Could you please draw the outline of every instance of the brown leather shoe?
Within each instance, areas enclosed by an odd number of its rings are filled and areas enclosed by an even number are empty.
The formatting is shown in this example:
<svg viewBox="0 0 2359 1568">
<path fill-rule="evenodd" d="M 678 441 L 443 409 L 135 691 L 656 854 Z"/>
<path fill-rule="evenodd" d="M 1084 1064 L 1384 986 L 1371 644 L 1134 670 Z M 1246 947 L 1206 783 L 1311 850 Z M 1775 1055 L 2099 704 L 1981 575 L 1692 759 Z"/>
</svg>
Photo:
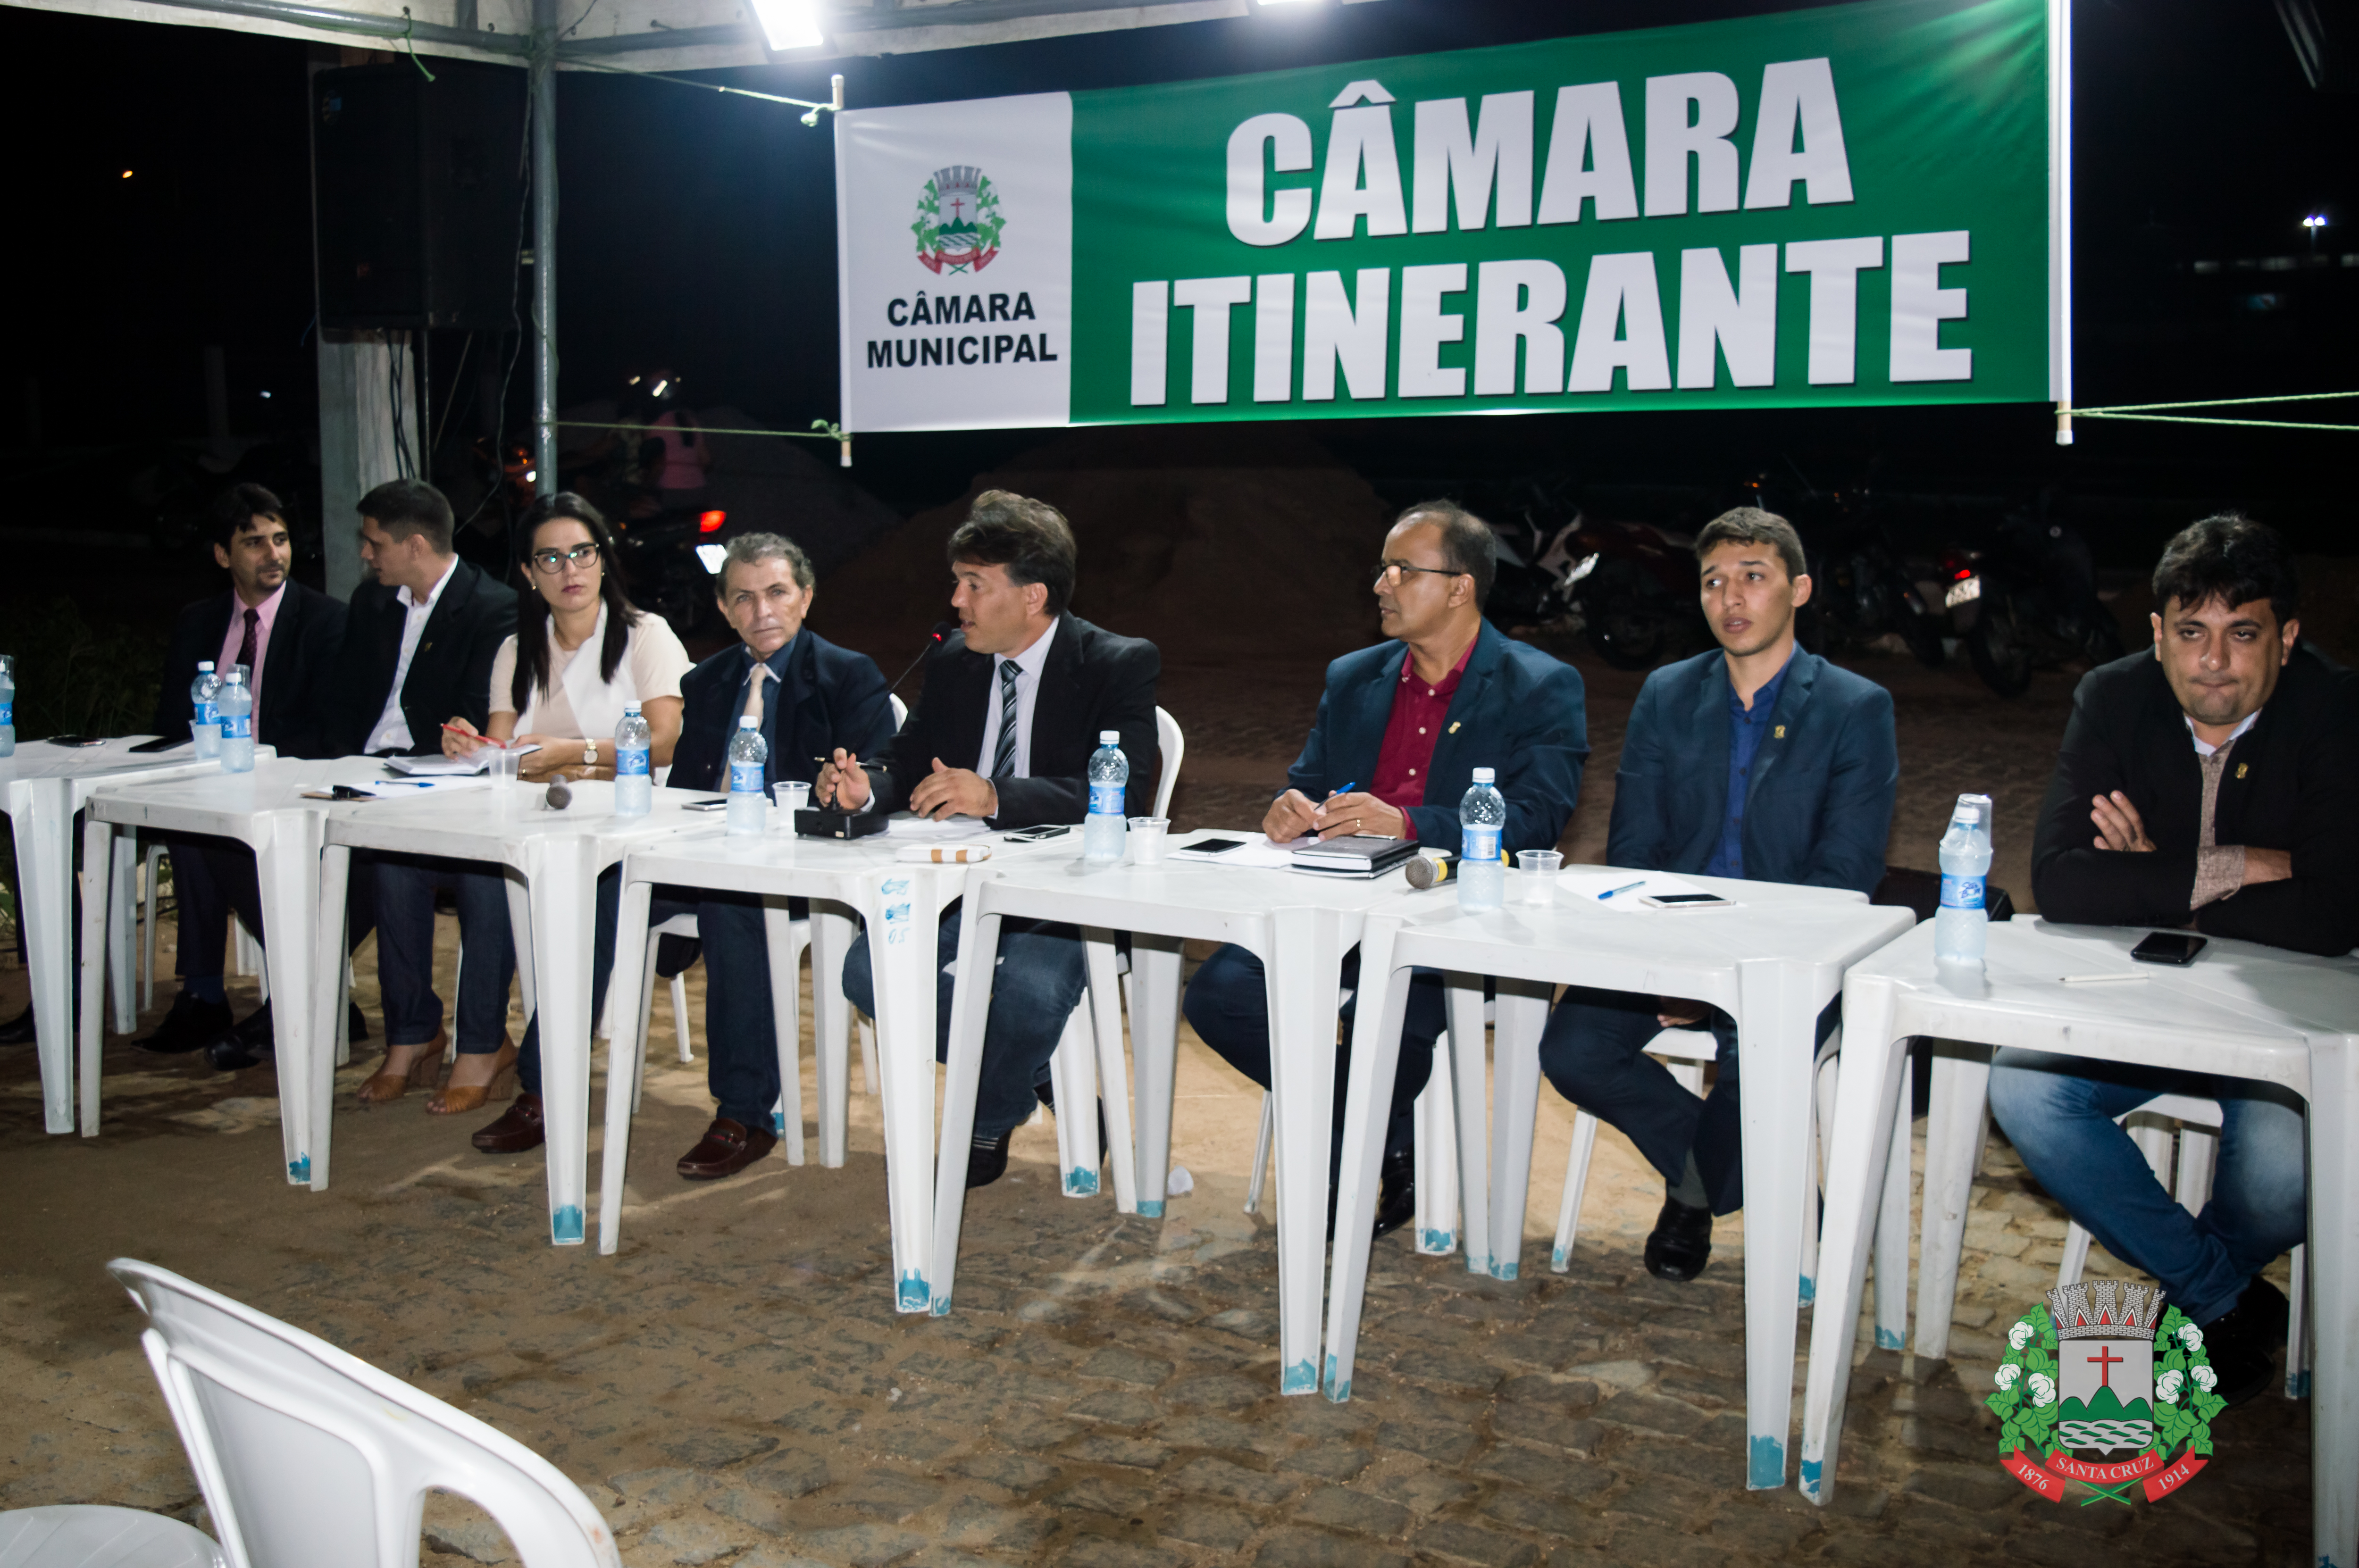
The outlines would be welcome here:
<svg viewBox="0 0 2359 1568">
<path fill-rule="evenodd" d="M 767 1129 L 750 1129 L 729 1118 L 715 1118 L 701 1141 L 678 1162 L 677 1170 L 685 1180 L 712 1180 L 734 1175 L 772 1151 L 778 1140 Z"/>
<path fill-rule="evenodd" d="M 527 1093 L 518 1093 L 505 1114 L 473 1134 L 471 1141 L 477 1151 L 495 1154 L 520 1153 L 542 1146 L 546 1134 L 540 1097 Z"/>
</svg>

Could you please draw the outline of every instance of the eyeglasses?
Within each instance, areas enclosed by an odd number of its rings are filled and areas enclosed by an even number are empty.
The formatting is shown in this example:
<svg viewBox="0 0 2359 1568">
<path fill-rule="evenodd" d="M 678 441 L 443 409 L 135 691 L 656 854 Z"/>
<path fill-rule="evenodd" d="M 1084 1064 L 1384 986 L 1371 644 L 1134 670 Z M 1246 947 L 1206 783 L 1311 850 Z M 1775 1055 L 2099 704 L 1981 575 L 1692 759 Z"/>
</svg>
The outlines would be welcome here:
<svg viewBox="0 0 2359 1568">
<path fill-rule="evenodd" d="M 600 555 L 600 546 L 593 543 L 586 543 L 563 552 L 553 548 L 533 552 L 528 557 L 535 568 L 546 575 L 558 575 L 569 565 L 585 567 Z"/>
<path fill-rule="evenodd" d="M 1449 568 L 1425 568 L 1397 561 L 1379 561 L 1373 574 L 1372 586 L 1388 584 L 1397 589 L 1404 576 L 1414 574 L 1423 574 L 1451 577 L 1466 574 Z"/>
</svg>

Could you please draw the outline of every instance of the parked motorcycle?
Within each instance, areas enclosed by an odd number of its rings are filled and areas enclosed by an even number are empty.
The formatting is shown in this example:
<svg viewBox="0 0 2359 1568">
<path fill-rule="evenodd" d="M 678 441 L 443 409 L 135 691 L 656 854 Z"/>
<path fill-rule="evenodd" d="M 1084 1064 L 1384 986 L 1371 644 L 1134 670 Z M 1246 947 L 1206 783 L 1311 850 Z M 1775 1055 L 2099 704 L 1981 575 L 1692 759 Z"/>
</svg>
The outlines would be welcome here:
<svg viewBox="0 0 2359 1568">
<path fill-rule="evenodd" d="M 1862 484 L 1829 492 L 1818 490 L 1796 470 L 1795 483 L 1773 486 L 1773 476 L 1763 472 L 1747 478 L 1732 504 L 1754 505 L 1788 518 L 1802 536 L 1813 591 L 1797 617 L 1797 637 L 1814 653 L 1864 653 L 1896 636 L 1926 668 L 1937 668 L 1944 662 L 1941 619 L 1930 611 L 1891 541 L 1868 485 Z"/>
<path fill-rule="evenodd" d="M 2077 659 L 2101 664 L 2123 656 L 2125 651 L 2117 621 L 2098 595 L 2092 552 L 2085 539 L 2054 514 L 2054 492 L 2044 491 L 2034 503 L 2009 512 L 1984 549 L 1953 549 L 1944 557 L 1945 601 L 1979 676 L 2000 697 L 2016 697 L 2028 688 L 2035 670 L 2055 668 Z"/>
<path fill-rule="evenodd" d="M 1547 624 L 1585 634 L 1593 651 L 1616 669 L 1641 670 L 1692 649 L 1706 633 L 1697 596 L 1691 537 L 1649 524 L 1600 520 L 1579 506 L 1563 479 L 1531 481 L 1511 522 L 1492 524 L 1500 563 L 1485 613 L 1504 629 Z"/>
</svg>

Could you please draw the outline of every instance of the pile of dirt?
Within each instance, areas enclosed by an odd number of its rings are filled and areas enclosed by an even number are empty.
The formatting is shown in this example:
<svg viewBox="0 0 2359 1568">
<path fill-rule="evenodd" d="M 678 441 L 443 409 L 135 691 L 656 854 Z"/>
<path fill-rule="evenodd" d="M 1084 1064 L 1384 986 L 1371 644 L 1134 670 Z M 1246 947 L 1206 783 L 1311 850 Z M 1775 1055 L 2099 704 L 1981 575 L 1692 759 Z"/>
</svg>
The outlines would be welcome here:
<svg viewBox="0 0 2359 1568">
<path fill-rule="evenodd" d="M 871 654 L 891 673 L 907 661 L 935 621 L 950 616 L 944 543 L 983 491 L 1005 489 L 1053 503 L 1071 521 L 1080 552 L 1074 612 L 1114 632 L 1147 638 L 1197 664 L 1332 655 L 1377 641 L 1372 597 L 1362 567 L 1376 560 L 1392 513 L 1364 480 L 1308 437 L 1286 426 L 1090 427 L 1065 432 L 975 481 L 957 502 L 916 514 L 824 579 L 810 622 L 828 638 Z"/>
</svg>

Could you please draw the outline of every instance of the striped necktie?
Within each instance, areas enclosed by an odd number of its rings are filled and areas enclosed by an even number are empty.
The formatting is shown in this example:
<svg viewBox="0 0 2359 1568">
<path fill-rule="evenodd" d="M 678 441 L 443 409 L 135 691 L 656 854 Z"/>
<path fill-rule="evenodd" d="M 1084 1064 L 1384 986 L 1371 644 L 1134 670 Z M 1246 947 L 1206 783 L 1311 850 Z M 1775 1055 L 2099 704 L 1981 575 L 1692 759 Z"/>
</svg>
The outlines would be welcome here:
<svg viewBox="0 0 2359 1568">
<path fill-rule="evenodd" d="M 1015 762 L 1018 708 L 1016 688 L 1021 668 L 1013 659 L 1007 659 L 1000 664 L 1001 704 L 1000 719 L 990 776 L 999 778 L 1012 775 Z"/>
</svg>

